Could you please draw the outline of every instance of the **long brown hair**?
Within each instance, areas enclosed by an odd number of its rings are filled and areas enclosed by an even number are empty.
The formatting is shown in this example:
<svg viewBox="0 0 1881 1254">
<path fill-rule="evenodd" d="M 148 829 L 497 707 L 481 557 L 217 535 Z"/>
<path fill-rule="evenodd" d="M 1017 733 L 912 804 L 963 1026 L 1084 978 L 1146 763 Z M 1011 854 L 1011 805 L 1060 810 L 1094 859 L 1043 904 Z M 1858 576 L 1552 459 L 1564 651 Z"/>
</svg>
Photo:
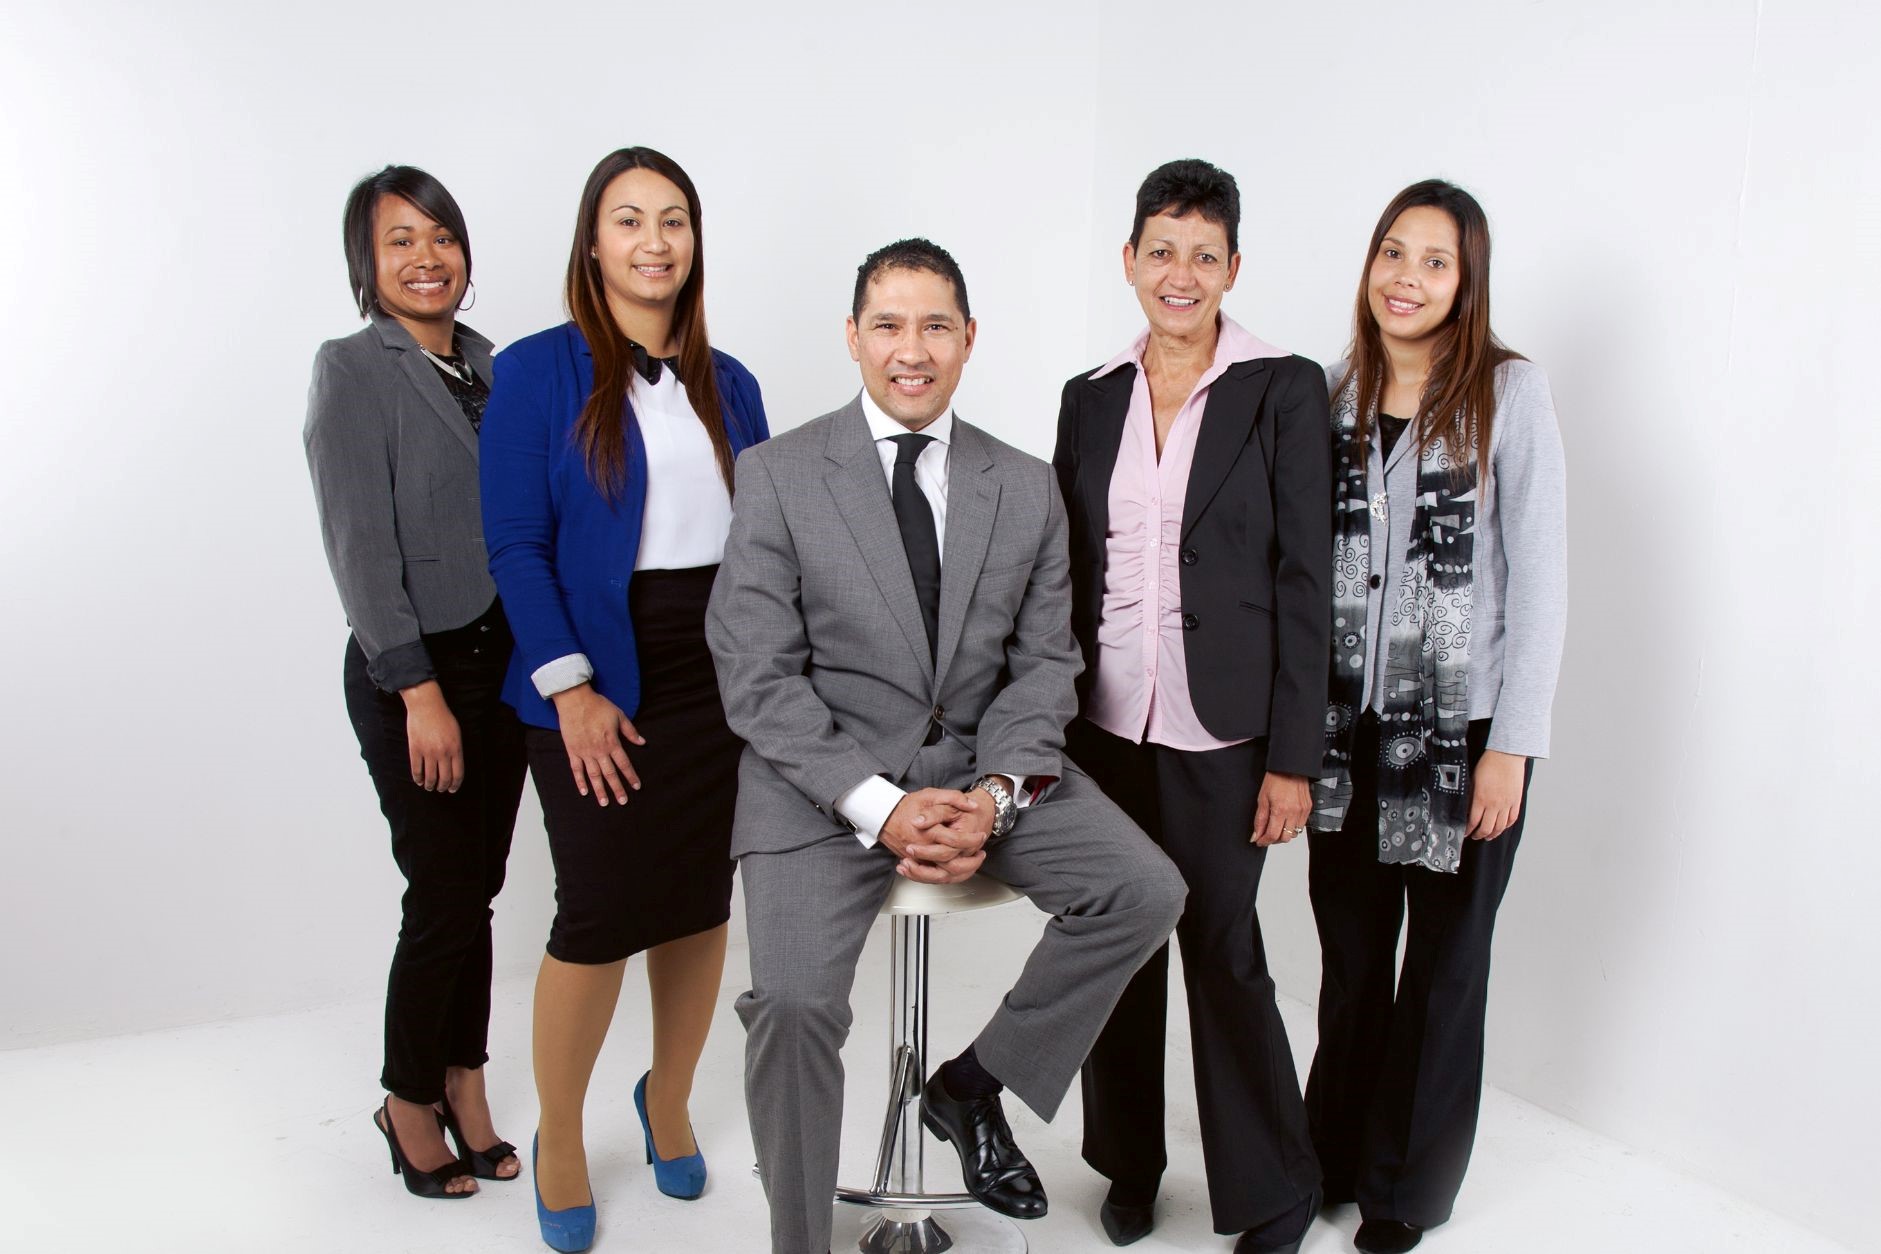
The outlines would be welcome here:
<svg viewBox="0 0 1881 1254">
<path fill-rule="evenodd" d="M 1411 424 L 1420 456 L 1440 442 L 1450 455 L 1452 467 L 1459 470 L 1474 443 L 1479 482 L 1485 481 L 1489 470 L 1495 406 L 1495 369 L 1504 362 L 1522 356 L 1501 343 L 1491 329 L 1489 271 L 1491 244 L 1486 215 L 1474 197 L 1454 184 L 1432 178 L 1404 188 L 1385 207 L 1372 234 L 1358 286 L 1348 369 L 1339 390 L 1356 378 L 1359 445 L 1367 454 L 1373 437 L 1376 407 L 1384 391 L 1386 362 L 1382 338 L 1369 301 L 1371 269 L 1387 232 L 1405 210 L 1425 205 L 1449 214 L 1458 230 L 1460 278 L 1454 304 L 1434 343 L 1426 384 Z"/>
<path fill-rule="evenodd" d="M 573 434 L 583 454 L 591 480 L 612 501 L 624 488 L 627 455 L 624 405 L 635 372 L 631 348 L 608 308 L 600 266 L 594 255 L 600 201 L 608 185 L 620 174 L 643 168 L 671 180 L 685 196 L 695 243 L 690 272 L 676 299 L 674 331 L 679 342 L 678 374 L 688 399 L 709 435 L 722 478 L 731 491 L 733 458 L 708 338 L 704 308 L 705 265 L 702 215 L 695 185 L 674 160 L 648 147 L 630 147 L 613 151 L 600 161 L 589 176 L 581 196 L 565 282 L 565 304 L 590 349 L 594 365 L 594 383 Z"/>
</svg>

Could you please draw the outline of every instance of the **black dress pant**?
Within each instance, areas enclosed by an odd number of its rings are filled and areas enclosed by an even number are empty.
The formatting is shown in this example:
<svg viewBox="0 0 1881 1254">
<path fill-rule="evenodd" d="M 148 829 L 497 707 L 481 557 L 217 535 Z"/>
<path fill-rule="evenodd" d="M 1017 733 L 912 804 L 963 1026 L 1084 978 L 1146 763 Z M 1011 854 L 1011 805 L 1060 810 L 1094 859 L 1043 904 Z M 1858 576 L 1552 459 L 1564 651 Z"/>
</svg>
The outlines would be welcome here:
<svg viewBox="0 0 1881 1254">
<path fill-rule="evenodd" d="M 499 694 L 513 642 L 499 602 L 466 627 L 423 636 L 445 698 L 461 729 L 465 760 L 464 782 L 457 793 L 429 792 L 411 780 L 404 700 L 373 686 L 358 641 L 349 639 L 343 673 L 348 711 L 391 831 L 392 854 L 407 883 L 386 996 L 383 1088 L 404 1100 L 426 1104 L 442 1099 L 447 1066 L 480 1067 L 486 1060 L 492 960 L 491 902 L 501 889 L 526 767 L 521 725 Z"/>
<path fill-rule="evenodd" d="M 1459 870 L 1449 874 L 1378 861 L 1377 771 L 1378 723 L 1370 713 L 1355 728 L 1353 798 L 1343 829 L 1310 836 L 1310 894 L 1322 951 L 1322 982 L 1318 1013 L 1319 1043 L 1307 1086 L 1307 1107 L 1329 1201 L 1357 1201 L 1364 1217 L 1431 1227 L 1448 1220 L 1470 1158 L 1480 1105 L 1487 992 L 1493 924 L 1510 877 L 1527 810 L 1526 787 L 1520 819 L 1494 841 L 1466 840 Z M 1468 747 L 1472 765 L 1487 746 L 1490 721 L 1471 722 Z M 1409 919 L 1401 971 L 1393 972 L 1407 906 Z"/>
<path fill-rule="evenodd" d="M 1203 1150 L 1214 1228 L 1224 1234 L 1260 1229 L 1302 1207 L 1320 1181 L 1296 1073 L 1266 960 L 1255 904 L 1266 850 L 1250 842 L 1266 757 L 1265 739 L 1213 751 L 1187 751 L 1125 741 L 1080 718 L 1068 730 L 1068 753 L 1177 865 L 1189 887 L 1186 909 L 1174 932 L 1182 950 Z M 1165 1167 L 1164 1071 L 1168 952 L 1165 944 L 1132 979 L 1083 1067 L 1084 1158 L 1095 1170 L 1127 1188 L 1153 1191 Z"/>
</svg>

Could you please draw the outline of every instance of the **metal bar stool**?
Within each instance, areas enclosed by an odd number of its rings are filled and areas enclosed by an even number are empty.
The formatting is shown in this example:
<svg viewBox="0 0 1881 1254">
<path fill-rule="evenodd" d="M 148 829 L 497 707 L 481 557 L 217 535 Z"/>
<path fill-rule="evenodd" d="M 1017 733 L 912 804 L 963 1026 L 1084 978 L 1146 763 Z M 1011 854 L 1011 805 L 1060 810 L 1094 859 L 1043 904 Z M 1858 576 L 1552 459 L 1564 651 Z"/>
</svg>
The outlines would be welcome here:
<svg viewBox="0 0 1881 1254">
<path fill-rule="evenodd" d="M 920 1095 L 927 1078 L 929 935 L 931 917 L 998 906 L 1021 898 L 1021 893 L 981 873 L 958 885 L 928 885 L 898 877 L 880 912 L 891 917 L 890 1087 L 878 1153 L 869 1188 L 837 1187 L 833 1249 L 875 1254 L 1025 1254 L 1027 1242 L 1015 1223 L 989 1211 L 969 1193 L 926 1193 L 924 1182 L 925 1134 L 919 1114 Z M 934 1211 L 949 1212 L 943 1221 Z"/>
</svg>

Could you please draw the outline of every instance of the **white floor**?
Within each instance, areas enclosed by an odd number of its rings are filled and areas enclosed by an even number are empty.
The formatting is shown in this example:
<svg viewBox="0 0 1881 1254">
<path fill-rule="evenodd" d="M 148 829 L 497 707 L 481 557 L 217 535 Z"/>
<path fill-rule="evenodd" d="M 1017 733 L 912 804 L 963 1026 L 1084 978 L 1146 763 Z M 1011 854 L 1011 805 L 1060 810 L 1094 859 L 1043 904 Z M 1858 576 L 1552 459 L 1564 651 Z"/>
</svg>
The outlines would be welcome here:
<svg viewBox="0 0 1881 1254">
<path fill-rule="evenodd" d="M 528 1181 L 485 1184 L 483 1196 L 458 1204 L 407 1196 L 368 1117 L 377 1102 L 379 1003 L 366 1001 L 329 1010 L 0 1054 L 0 1251 L 266 1251 L 358 1254 L 540 1250 Z M 1846 1249 L 1502 1093 L 1487 1093 L 1475 1158 L 1453 1221 L 1424 1240 L 1432 1254 L 1678 1254 L 1735 1250 L 1821 1254 Z M 745 982 L 744 955 L 734 949 L 693 1108 L 696 1129 L 713 1173 L 704 1199 L 686 1204 L 658 1195 L 641 1155 L 630 1093 L 648 1050 L 644 990 L 634 971 L 597 1078 L 588 1120 L 602 1254 L 764 1251 L 766 1217 L 745 1123 L 741 1085 L 742 1032 L 730 1004 Z M 1076 1091 L 1053 1126 L 1009 1102 L 1011 1122 L 1051 1193 L 1051 1215 L 1024 1228 L 1033 1252 L 1109 1251 L 1095 1218 L 1102 1183 L 1078 1159 L 1079 1116 Z M 1209 1229 L 1185 1039 L 1179 1018 L 1171 1027 L 1170 1159 L 1155 1232 L 1133 1248 L 1145 1254 L 1232 1249 Z M 1004 987 L 1021 955 L 975 953 L 969 920 L 937 924 L 932 1050 L 941 1057 L 958 1049 Z M 878 1131 L 885 1074 L 884 963 L 879 925 L 859 976 L 845 1128 L 844 1179 L 861 1179 Z M 490 1082 L 500 1129 L 526 1148 L 534 1098 L 528 1075 L 529 981 L 512 978 L 496 987 Z M 1358 1215 L 1348 1206 L 1323 1217 L 1305 1241 L 1306 1254 L 1348 1252 Z M 1282 1005 L 1303 1066 L 1313 1045 L 1311 1012 L 1292 1002 Z M 957 1170 L 942 1146 L 929 1150 L 931 1187 L 958 1188 Z"/>
</svg>

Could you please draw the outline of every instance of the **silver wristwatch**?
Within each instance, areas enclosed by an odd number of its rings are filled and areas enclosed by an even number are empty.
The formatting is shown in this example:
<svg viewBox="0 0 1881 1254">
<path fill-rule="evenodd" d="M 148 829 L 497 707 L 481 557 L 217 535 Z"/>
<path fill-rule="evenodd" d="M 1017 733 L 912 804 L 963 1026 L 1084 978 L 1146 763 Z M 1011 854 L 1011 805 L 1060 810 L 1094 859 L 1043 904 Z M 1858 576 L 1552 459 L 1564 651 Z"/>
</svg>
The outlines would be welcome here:
<svg viewBox="0 0 1881 1254">
<path fill-rule="evenodd" d="M 1018 815 L 1018 807 L 1012 795 L 997 776 L 981 776 L 975 780 L 970 790 L 981 789 L 991 796 L 995 804 L 995 814 L 991 835 L 1002 837 L 1009 833 Z"/>
</svg>

